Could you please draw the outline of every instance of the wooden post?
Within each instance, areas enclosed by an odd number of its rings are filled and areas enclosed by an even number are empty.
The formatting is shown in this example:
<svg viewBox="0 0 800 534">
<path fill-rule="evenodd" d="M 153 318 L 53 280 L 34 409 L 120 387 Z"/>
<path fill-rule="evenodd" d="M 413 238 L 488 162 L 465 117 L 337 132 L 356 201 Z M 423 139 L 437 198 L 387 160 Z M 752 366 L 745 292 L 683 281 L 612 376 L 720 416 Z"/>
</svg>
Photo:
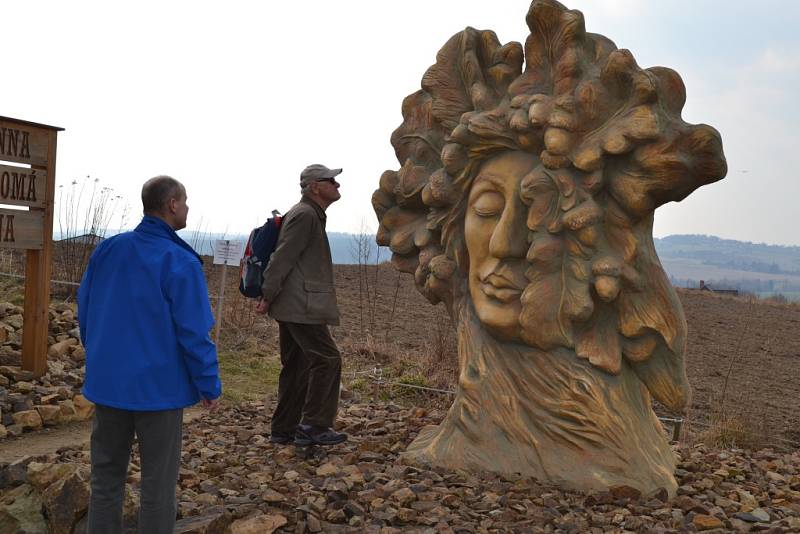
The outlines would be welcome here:
<svg viewBox="0 0 800 534">
<path fill-rule="evenodd" d="M 37 378 L 47 372 L 47 363 L 50 287 L 52 264 L 52 235 L 54 208 L 57 135 L 61 128 L 0 116 L 0 160 L 30 165 L 26 167 L 0 165 L 0 203 L 27 207 L 27 210 L 13 210 L 0 209 L 0 248 L 26 249 L 22 349 L 22 368 L 32 372 Z"/>
<path fill-rule="evenodd" d="M 219 341 L 221 325 L 223 318 L 223 309 L 224 311 L 223 303 L 226 280 L 227 264 L 222 264 L 221 266 L 222 272 L 219 296 L 217 304 L 217 312 L 215 334 L 215 343 L 219 346 Z"/>
<path fill-rule="evenodd" d="M 681 418 L 677 418 L 673 420 L 673 429 L 672 442 L 676 443 L 680 441 L 683 419 Z"/>
<path fill-rule="evenodd" d="M 48 333 L 49 319 L 50 283 L 52 268 L 52 238 L 55 186 L 55 170 L 57 137 L 57 131 L 48 131 L 47 174 L 44 208 L 30 208 L 31 211 L 43 211 L 43 238 L 41 250 L 28 250 L 26 256 L 26 277 L 23 322 L 22 368 L 33 372 L 36 377 L 43 375 L 47 370 Z"/>
</svg>

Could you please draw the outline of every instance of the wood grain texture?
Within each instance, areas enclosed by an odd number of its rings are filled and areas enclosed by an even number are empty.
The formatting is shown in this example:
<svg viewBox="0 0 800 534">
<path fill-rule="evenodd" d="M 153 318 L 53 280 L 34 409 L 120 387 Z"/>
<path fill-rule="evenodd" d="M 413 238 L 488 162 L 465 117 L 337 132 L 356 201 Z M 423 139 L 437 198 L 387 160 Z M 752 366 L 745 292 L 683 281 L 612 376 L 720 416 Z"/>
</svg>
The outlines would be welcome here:
<svg viewBox="0 0 800 534">
<path fill-rule="evenodd" d="M 50 130 L 19 122 L 0 119 L 0 161 L 8 161 L 33 165 L 46 166 L 48 162 L 48 142 Z"/>
<path fill-rule="evenodd" d="M 47 201 L 46 196 L 47 174 L 46 170 L 0 165 L 0 204 L 16 205 L 43 208 Z"/>
<path fill-rule="evenodd" d="M 42 245 L 40 250 L 28 250 L 26 257 L 26 280 L 23 325 L 22 368 L 33 372 L 38 377 L 47 372 L 47 338 L 49 320 L 50 284 L 52 268 L 52 235 L 54 211 L 53 201 L 55 193 L 55 168 L 58 130 L 47 130 L 47 160 L 52 164 L 36 170 L 44 170 L 47 177 L 45 183 L 45 198 L 50 199 L 43 208 L 31 208 L 31 213 L 38 213 L 42 221 Z"/>
<path fill-rule="evenodd" d="M 0 209 L 0 249 L 37 250 L 43 248 L 43 213 L 39 212 L 5 209 Z"/>
</svg>

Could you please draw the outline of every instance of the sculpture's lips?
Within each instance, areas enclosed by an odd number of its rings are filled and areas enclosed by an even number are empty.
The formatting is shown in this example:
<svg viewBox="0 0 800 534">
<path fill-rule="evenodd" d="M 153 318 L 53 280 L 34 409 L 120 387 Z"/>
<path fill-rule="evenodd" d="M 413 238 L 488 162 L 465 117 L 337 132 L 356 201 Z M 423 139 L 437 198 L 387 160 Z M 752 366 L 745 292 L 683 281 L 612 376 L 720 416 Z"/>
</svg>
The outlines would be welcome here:
<svg viewBox="0 0 800 534">
<path fill-rule="evenodd" d="M 492 273 L 482 279 L 480 286 L 483 293 L 490 297 L 505 303 L 509 303 L 519 299 L 523 289 L 519 287 L 513 282 L 503 276 L 496 273 Z"/>
</svg>

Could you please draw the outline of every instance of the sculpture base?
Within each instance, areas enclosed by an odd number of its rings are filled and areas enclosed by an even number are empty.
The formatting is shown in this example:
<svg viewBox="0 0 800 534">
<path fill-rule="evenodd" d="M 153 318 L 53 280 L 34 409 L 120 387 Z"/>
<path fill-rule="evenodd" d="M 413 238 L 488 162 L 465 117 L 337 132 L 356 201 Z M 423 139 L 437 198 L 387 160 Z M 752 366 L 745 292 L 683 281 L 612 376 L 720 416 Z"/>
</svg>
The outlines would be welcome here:
<svg viewBox="0 0 800 534">
<path fill-rule="evenodd" d="M 652 409 L 649 393 L 626 363 L 618 375 L 611 375 L 597 369 L 568 350 L 540 351 L 527 346 L 496 341 L 472 321 L 464 321 L 469 327 L 459 332 L 460 377 L 458 395 L 441 425 L 425 427 L 403 455 L 407 460 L 428 465 L 529 476 L 570 489 L 585 491 L 602 491 L 614 486 L 625 485 L 638 488 L 645 496 L 663 487 L 673 497 L 678 486 L 674 478 L 676 458 Z"/>
</svg>

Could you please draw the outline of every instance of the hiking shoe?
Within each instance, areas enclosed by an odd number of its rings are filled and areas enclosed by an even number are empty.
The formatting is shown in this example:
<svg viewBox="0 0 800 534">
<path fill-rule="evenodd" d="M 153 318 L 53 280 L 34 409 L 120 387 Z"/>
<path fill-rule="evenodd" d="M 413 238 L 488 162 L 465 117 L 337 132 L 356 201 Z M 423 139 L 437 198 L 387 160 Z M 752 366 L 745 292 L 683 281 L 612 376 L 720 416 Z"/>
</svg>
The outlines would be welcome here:
<svg viewBox="0 0 800 534">
<path fill-rule="evenodd" d="M 270 435 L 269 441 L 276 444 L 286 444 L 295 439 L 295 432 L 285 432 L 273 431 Z"/>
<path fill-rule="evenodd" d="M 294 436 L 294 444 L 298 446 L 319 445 L 333 445 L 341 443 L 347 440 L 347 435 L 343 433 L 336 433 L 333 429 L 325 427 L 320 427 L 309 425 L 299 425 Z"/>
</svg>

